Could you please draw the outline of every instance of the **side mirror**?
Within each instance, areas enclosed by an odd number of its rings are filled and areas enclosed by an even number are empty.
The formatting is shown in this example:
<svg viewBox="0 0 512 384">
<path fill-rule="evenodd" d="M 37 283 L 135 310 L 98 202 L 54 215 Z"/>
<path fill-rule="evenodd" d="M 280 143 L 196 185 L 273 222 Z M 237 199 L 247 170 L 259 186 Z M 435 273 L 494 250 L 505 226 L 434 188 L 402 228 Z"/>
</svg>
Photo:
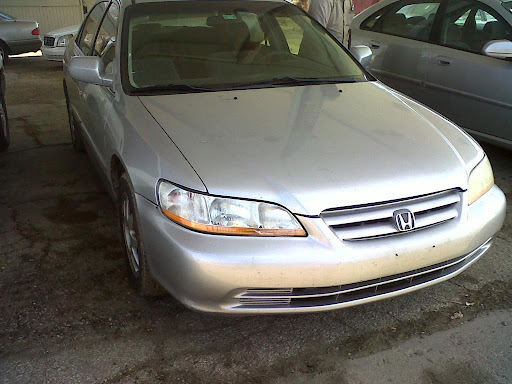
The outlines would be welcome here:
<svg viewBox="0 0 512 384">
<path fill-rule="evenodd" d="M 512 58 L 512 42 L 508 40 L 492 40 L 485 44 L 483 51 L 484 54 L 490 57 L 498 58 L 503 59 L 508 59 Z"/>
<path fill-rule="evenodd" d="M 360 45 L 358 46 L 354 46 L 350 48 L 351 53 L 353 54 L 356 59 L 360 62 L 363 67 L 367 67 L 370 63 L 372 55 L 372 51 L 368 46 Z"/>
<path fill-rule="evenodd" d="M 105 70 L 103 62 L 100 57 L 92 56 L 76 56 L 71 59 L 68 68 L 69 74 L 74 80 L 107 87 L 112 87 L 113 83 L 113 79 L 105 75 Z"/>
</svg>

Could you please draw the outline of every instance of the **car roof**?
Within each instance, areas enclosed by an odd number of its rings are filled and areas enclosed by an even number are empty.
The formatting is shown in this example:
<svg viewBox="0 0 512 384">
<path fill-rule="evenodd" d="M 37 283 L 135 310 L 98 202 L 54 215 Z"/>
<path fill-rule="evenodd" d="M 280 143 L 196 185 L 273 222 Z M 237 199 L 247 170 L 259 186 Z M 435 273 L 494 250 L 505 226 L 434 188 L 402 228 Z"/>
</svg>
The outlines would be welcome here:
<svg viewBox="0 0 512 384">
<path fill-rule="evenodd" d="M 150 3 L 168 2 L 187 1 L 199 1 L 197 0 L 113 0 L 119 2 L 120 4 L 122 9 L 135 4 Z M 291 4 L 291 3 L 285 0 L 235 0 L 241 2 L 267 1 L 280 3 L 284 3 Z M 208 0 L 198 0 L 201 1 L 210 1 Z M 227 1 L 225 0 L 216 0 L 219 1 Z"/>
<path fill-rule="evenodd" d="M 183 1 L 194 1 L 192 0 L 117 0 L 124 4 L 129 5 L 143 3 L 166 2 Z M 241 2 L 246 1 L 252 1 L 250 2 L 257 1 L 264 1 L 281 2 L 285 3 L 287 1 L 283 0 L 236 0 Z M 217 0 L 220 1 L 226 1 L 224 0 Z M 209 1 L 207 0 L 201 0 L 204 1 Z"/>
</svg>

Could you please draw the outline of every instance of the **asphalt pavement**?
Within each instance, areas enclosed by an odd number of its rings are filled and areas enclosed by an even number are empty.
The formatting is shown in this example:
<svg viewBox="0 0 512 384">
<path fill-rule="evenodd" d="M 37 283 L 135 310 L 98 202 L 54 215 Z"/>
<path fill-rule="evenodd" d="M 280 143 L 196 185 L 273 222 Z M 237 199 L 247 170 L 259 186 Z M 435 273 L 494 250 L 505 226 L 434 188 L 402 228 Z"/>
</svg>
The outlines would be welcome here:
<svg viewBox="0 0 512 384">
<path fill-rule="evenodd" d="M 414 293 L 374 303 L 332 312 L 306 315 L 251 317 L 212 316 L 191 311 L 170 297 L 149 300 L 136 296 L 127 279 L 116 210 L 87 156 L 73 151 L 70 141 L 62 83 L 62 64 L 45 62 L 41 57 L 11 58 L 7 69 L 7 104 L 11 126 L 11 148 L 0 156 L 0 383 L 215 383 L 466 383 L 512 383 L 512 221 L 510 213 L 490 252 L 466 271 L 454 279 Z M 512 153 L 489 145 L 484 145 L 494 167 L 496 182 L 507 195 L 509 213 L 512 203 Z"/>
</svg>

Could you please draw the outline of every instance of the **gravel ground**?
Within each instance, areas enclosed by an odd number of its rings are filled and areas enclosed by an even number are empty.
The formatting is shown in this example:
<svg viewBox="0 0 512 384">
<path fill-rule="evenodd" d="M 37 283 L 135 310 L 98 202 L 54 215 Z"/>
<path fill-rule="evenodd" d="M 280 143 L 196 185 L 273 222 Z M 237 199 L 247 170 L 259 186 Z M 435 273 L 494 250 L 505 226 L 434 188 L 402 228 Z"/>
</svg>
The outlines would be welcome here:
<svg viewBox="0 0 512 384">
<path fill-rule="evenodd" d="M 380 302 L 327 313 L 291 316 L 245 317 L 234 318 L 200 314 L 185 308 L 170 297 L 154 300 L 139 298 L 127 281 L 115 209 L 87 157 L 74 152 L 70 144 L 62 85 L 62 64 L 45 62 L 39 57 L 11 58 L 7 71 L 8 90 L 7 103 L 11 125 L 12 148 L 0 158 L 0 383 L 76 382 L 137 383 L 173 382 L 188 383 L 217 382 L 242 383 L 443 383 L 457 381 L 468 383 L 512 383 L 512 220 L 510 214 L 491 251 L 467 271 L 452 280 L 418 292 Z M 495 171 L 496 183 L 507 193 L 509 212 L 512 199 L 512 152 L 485 145 Z"/>
</svg>

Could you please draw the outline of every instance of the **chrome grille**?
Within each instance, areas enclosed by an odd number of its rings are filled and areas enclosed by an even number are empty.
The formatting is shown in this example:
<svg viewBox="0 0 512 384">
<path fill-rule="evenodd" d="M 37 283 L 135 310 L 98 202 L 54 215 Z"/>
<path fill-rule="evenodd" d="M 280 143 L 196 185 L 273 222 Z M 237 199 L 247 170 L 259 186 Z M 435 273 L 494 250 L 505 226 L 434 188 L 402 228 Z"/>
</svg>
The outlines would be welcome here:
<svg viewBox="0 0 512 384">
<path fill-rule="evenodd" d="M 55 37 L 45 36 L 44 37 L 44 45 L 47 46 L 53 47 L 55 43 Z"/>
<path fill-rule="evenodd" d="M 369 298 L 392 294 L 413 289 L 432 282 L 449 278 L 468 267 L 487 251 L 493 242 L 491 238 L 477 249 L 466 255 L 430 266 L 394 275 L 356 283 L 327 287 L 309 288 L 265 289 L 248 289 L 236 296 L 239 303 L 236 308 L 288 308 L 315 307 L 340 304 L 355 305 L 359 301 Z"/>
<path fill-rule="evenodd" d="M 348 241 L 354 241 L 365 240 L 408 233 L 412 231 L 399 232 L 393 222 L 393 212 L 400 209 L 407 209 L 415 214 L 415 230 L 419 230 L 446 222 L 459 216 L 461 193 L 457 189 L 414 198 L 362 207 L 327 210 L 320 215 L 326 223 L 341 240 Z"/>
</svg>

